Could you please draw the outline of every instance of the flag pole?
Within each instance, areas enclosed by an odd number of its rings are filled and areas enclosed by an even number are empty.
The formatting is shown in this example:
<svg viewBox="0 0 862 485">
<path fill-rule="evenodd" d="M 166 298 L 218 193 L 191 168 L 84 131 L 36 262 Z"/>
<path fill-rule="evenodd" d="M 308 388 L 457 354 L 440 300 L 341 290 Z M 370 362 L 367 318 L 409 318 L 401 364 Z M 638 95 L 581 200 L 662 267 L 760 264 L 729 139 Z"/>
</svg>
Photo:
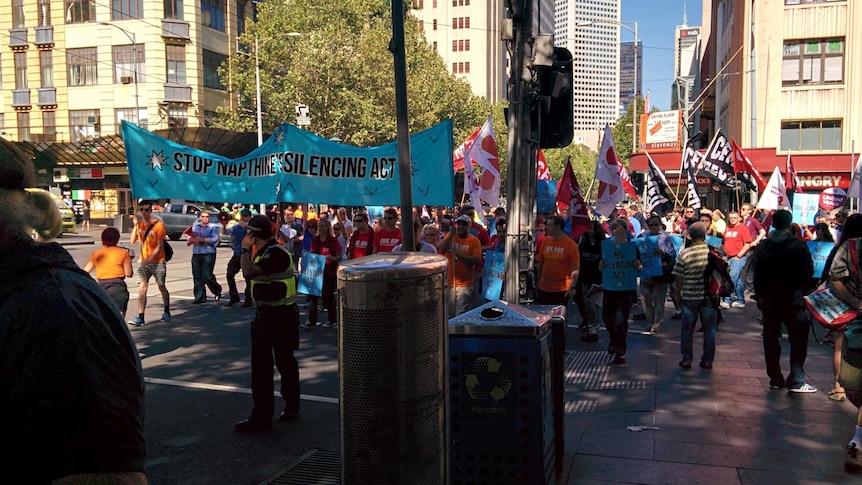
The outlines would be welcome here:
<svg viewBox="0 0 862 485">
<path fill-rule="evenodd" d="M 854 175 L 855 177 L 856 165 L 860 162 L 854 162 L 856 158 L 855 149 L 855 140 L 851 140 L 851 150 L 850 165 L 851 170 L 850 175 L 851 176 L 850 183 L 852 187 Z M 848 193 L 849 208 L 851 212 L 853 209 L 853 195 Z M 856 207 L 859 208 L 859 200 L 857 195 Z"/>
</svg>

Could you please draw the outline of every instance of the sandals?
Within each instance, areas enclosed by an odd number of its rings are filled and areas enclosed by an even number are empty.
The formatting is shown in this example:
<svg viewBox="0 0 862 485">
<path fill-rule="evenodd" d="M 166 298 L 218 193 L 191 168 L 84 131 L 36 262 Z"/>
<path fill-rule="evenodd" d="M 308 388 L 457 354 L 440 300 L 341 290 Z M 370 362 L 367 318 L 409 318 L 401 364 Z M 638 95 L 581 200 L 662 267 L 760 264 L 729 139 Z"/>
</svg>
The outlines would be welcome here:
<svg viewBox="0 0 862 485">
<path fill-rule="evenodd" d="M 839 391 L 835 389 L 831 389 L 827 394 L 827 397 L 832 400 L 836 401 L 841 402 L 845 401 L 845 392 L 843 391 Z"/>
</svg>

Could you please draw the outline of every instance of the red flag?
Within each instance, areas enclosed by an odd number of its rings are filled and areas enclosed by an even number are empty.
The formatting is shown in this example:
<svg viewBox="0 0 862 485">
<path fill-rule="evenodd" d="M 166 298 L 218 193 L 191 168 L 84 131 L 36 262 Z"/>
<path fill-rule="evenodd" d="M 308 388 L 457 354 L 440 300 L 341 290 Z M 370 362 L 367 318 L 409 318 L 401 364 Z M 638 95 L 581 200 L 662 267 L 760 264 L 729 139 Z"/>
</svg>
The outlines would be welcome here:
<svg viewBox="0 0 862 485">
<path fill-rule="evenodd" d="M 620 170 L 620 176 L 625 193 L 627 194 L 636 200 L 640 200 L 636 191 L 633 185 L 625 167 L 622 162 L 618 162 L 619 172 Z"/>
<path fill-rule="evenodd" d="M 479 165 L 483 169 L 478 182 L 477 199 L 471 202 L 479 204 L 478 197 L 492 205 L 499 205 L 500 180 L 501 181 L 497 146 L 494 134 L 492 118 L 490 114 L 485 123 L 468 137 L 453 153 L 453 171 L 465 170 L 468 165 L 466 160 L 470 160 L 469 167 L 472 171 L 473 164 Z"/>
<path fill-rule="evenodd" d="M 792 164 L 791 159 L 791 155 L 788 151 L 786 163 L 785 180 L 785 188 L 788 190 L 794 190 L 798 193 L 802 193 L 801 182 L 799 177 Z"/>
<path fill-rule="evenodd" d="M 745 154 L 735 141 L 736 140 L 731 139 L 731 143 L 734 163 L 734 171 L 737 173 L 744 172 L 750 174 L 755 179 L 757 186 L 759 192 L 763 192 L 766 188 L 767 182 L 757 169 L 753 165 L 749 158 Z"/>
<path fill-rule="evenodd" d="M 591 224 L 590 216 L 578 183 L 571 166 L 570 159 L 569 159 L 564 170 L 564 174 L 557 187 L 557 203 L 564 206 L 570 206 L 570 212 L 572 232 L 572 238 L 576 240 L 588 230 Z"/>
<path fill-rule="evenodd" d="M 539 148 L 537 155 L 537 180 L 551 180 L 551 175 L 548 168 L 547 163 L 542 150 Z"/>
</svg>

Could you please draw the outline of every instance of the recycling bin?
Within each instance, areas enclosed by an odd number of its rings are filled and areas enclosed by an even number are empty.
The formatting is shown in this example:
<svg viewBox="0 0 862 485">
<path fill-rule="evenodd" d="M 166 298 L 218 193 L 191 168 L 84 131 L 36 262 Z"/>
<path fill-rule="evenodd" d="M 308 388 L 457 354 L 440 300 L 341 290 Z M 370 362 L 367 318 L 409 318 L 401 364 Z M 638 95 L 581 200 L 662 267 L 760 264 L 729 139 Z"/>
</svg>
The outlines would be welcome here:
<svg viewBox="0 0 862 485">
<path fill-rule="evenodd" d="M 555 482 L 556 461 L 551 351 L 552 344 L 551 315 L 522 306 L 495 300 L 449 320 L 449 340 L 450 480 L 452 485 L 485 484 L 549 485 Z"/>
<path fill-rule="evenodd" d="M 339 323 L 338 327 L 341 442 L 341 485 L 447 484 L 448 469 L 446 447 L 448 440 L 446 359 L 448 341 L 444 289 L 448 261 L 443 256 L 420 253 L 381 253 L 346 262 L 338 268 Z"/>
</svg>

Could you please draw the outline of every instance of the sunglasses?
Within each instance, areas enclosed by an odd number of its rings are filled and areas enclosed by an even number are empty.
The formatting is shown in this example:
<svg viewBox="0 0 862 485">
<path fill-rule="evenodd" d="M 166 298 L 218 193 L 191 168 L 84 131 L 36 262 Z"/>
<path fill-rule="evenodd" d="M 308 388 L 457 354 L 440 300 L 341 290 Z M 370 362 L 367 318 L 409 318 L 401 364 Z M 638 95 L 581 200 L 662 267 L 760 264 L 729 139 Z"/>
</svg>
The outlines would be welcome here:
<svg viewBox="0 0 862 485">
<path fill-rule="evenodd" d="M 141 208 L 140 211 L 143 212 L 150 212 L 153 210 L 150 208 Z"/>
<path fill-rule="evenodd" d="M 388 216 L 386 217 L 383 218 L 387 220 L 392 220 L 396 219 L 395 217 L 391 217 Z"/>
<path fill-rule="evenodd" d="M 353 222 L 356 223 L 365 222 L 365 220 L 363 219 L 353 219 Z"/>
</svg>

